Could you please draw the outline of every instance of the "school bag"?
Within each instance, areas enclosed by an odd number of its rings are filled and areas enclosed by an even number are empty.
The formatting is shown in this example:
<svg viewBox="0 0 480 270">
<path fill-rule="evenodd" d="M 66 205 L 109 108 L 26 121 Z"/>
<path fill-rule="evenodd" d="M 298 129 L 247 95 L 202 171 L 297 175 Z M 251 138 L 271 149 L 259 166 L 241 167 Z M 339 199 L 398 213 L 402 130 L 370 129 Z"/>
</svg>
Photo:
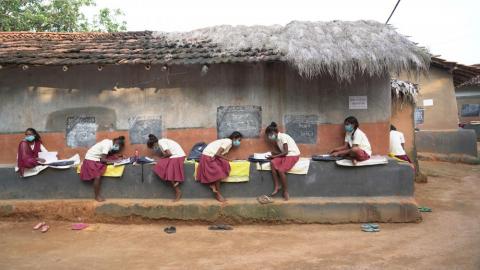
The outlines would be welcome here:
<svg viewBox="0 0 480 270">
<path fill-rule="evenodd" d="M 187 160 L 192 160 L 199 161 L 200 159 L 200 157 L 203 151 L 207 146 L 208 145 L 204 142 L 198 142 L 200 143 L 196 143 L 192 148 L 187 158 Z"/>
</svg>

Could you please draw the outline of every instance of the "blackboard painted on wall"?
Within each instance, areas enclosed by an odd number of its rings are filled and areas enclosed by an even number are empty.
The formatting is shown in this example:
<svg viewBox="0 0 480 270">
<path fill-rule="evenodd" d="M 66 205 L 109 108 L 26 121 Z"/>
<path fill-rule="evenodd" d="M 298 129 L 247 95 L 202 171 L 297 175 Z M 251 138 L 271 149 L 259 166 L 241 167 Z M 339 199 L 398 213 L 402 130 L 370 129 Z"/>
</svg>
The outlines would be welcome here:
<svg viewBox="0 0 480 270">
<path fill-rule="evenodd" d="M 129 118 L 129 138 L 131 144 L 144 144 L 147 142 L 149 134 L 153 134 L 159 138 L 163 137 L 162 136 L 162 117 L 157 115 L 136 115 L 138 116 L 133 116 Z"/>
<path fill-rule="evenodd" d="M 480 115 L 480 104 L 463 104 L 462 107 L 461 112 L 461 116 L 464 117 L 475 117 Z"/>
<path fill-rule="evenodd" d="M 68 147 L 76 148 L 77 147 L 88 147 L 93 146 L 96 142 L 96 136 L 97 126 L 95 117 L 89 116 L 69 116 L 66 120 L 66 142 Z"/>
<path fill-rule="evenodd" d="M 227 137 L 234 131 L 238 131 L 242 133 L 245 138 L 257 138 L 260 136 L 262 120 L 262 110 L 260 106 L 248 105 L 246 106 L 221 106 L 217 108 L 217 138 L 223 138 Z"/>
<path fill-rule="evenodd" d="M 286 133 L 290 135 L 294 139 L 296 143 L 305 144 L 317 144 L 318 115 L 284 115 L 284 121 L 286 129 Z"/>
</svg>

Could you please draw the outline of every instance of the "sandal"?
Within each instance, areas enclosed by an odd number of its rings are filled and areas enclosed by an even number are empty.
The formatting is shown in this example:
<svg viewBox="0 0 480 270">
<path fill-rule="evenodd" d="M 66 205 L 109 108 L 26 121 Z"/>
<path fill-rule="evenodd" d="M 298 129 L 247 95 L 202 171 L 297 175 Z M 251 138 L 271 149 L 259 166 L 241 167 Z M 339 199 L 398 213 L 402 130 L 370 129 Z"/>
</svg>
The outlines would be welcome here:
<svg viewBox="0 0 480 270">
<path fill-rule="evenodd" d="M 176 233 L 176 228 L 173 226 L 169 226 L 171 227 L 167 227 L 164 229 L 164 233 L 165 232 L 168 234 Z"/>
<path fill-rule="evenodd" d="M 37 230 L 41 228 L 41 227 L 46 225 L 46 223 L 45 222 L 41 222 L 39 223 L 33 227 L 33 230 Z"/>
<path fill-rule="evenodd" d="M 418 210 L 421 212 L 432 212 L 432 209 L 428 207 L 418 207 Z"/>
<path fill-rule="evenodd" d="M 50 227 L 48 226 L 50 225 L 46 225 L 46 224 L 42 226 L 40 230 L 43 234 L 44 233 L 48 231 Z"/>
<path fill-rule="evenodd" d="M 262 195 L 258 197 L 257 196 L 257 201 L 261 204 L 266 204 L 273 203 L 273 202 L 272 198 L 266 195 Z"/>
<path fill-rule="evenodd" d="M 364 223 L 366 224 L 362 224 L 361 227 L 363 229 L 367 229 L 371 228 L 375 229 L 379 229 L 379 225 L 378 224 L 370 223 Z"/>
<path fill-rule="evenodd" d="M 224 224 L 214 224 L 216 225 L 212 225 L 207 229 L 212 230 L 233 230 L 233 229 L 230 225 Z"/>
<path fill-rule="evenodd" d="M 83 223 L 74 223 L 76 224 L 72 224 L 72 230 L 82 230 L 88 227 L 90 225 Z"/>
</svg>

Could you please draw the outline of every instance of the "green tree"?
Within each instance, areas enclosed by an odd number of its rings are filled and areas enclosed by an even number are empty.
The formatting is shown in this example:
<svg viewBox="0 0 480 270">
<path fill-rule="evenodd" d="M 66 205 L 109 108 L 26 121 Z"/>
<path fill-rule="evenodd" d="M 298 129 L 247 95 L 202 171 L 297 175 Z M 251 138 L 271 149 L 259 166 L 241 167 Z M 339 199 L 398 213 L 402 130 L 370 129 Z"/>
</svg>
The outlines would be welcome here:
<svg viewBox="0 0 480 270">
<path fill-rule="evenodd" d="M 124 15 L 119 9 L 111 10 L 107 8 L 101 9 L 91 23 L 81 11 L 83 7 L 95 6 L 95 0 L 0 0 L 0 31 L 25 31 L 48 32 L 70 32 L 91 31 L 114 32 L 126 30 L 126 21 L 118 21 L 118 17 Z"/>
</svg>

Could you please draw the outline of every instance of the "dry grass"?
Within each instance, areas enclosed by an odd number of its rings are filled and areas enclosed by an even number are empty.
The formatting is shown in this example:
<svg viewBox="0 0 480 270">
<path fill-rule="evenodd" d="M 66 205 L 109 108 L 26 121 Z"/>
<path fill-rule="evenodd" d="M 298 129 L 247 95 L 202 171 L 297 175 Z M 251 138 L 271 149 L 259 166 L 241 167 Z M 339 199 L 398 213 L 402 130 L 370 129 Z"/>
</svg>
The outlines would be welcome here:
<svg viewBox="0 0 480 270">
<path fill-rule="evenodd" d="M 220 45 L 225 50 L 234 52 L 249 49 L 256 49 L 267 48 L 277 50 L 284 55 L 286 60 L 296 67 L 301 75 L 308 78 L 321 74 L 326 74 L 335 77 L 341 81 L 349 81 L 357 75 L 380 76 L 388 72 L 395 75 L 405 71 L 417 74 L 427 71 L 430 61 L 430 56 L 426 49 L 420 47 L 395 31 L 392 26 L 373 21 L 346 21 L 314 22 L 294 21 L 284 26 L 277 25 L 267 26 L 236 26 L 224 25 L 211 27 L 185 32 L 176 32 L 172 33 L 158 32 L 153 34 L 158 37 L 165 37 L 171 40 L 185 40 L 189 42 L 196 40 L 209 40 Z"/>
</svg>

